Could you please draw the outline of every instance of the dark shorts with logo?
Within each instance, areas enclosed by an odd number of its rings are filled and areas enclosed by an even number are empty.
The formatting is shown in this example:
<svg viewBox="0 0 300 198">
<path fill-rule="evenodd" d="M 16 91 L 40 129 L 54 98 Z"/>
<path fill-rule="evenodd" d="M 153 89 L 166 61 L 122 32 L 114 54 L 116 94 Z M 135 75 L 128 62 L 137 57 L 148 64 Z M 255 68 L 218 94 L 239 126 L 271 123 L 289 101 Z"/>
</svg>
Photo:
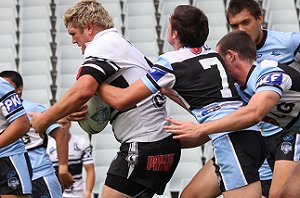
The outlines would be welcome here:
<svg viewBox="0 0 300 198">
<path fill-rule="evenodd" d="M 266 154 L 269 165 L 271 168 L 273 172 L 274 169 L 274 165 L 275 161 L 280 160 L 299 161 L 300 155 L 300 135 L 296 133 L 283 130 L 283 131 L 268 137 L 264 137 L 266 148 L 267 153 Z"/>
<path fill-rule="evenodd" d="M 20 195 L 31 194 L 32 189 L 31 180 L 32 174 L 32 170 L 28 153 L 23 153 L 19 154 L 16 154 L 8 157 L 4 157 L 0 158 L 0 194 L 3 195 Z"/>
<path fill-rule="evenodd" d="M 163 194 L 166 185 L 171 178 L 178 164 L 181 154 L 181 150 L 179 141 L 172 138 L 172 136 L 169 136 L 159 141 L 151 142 L 140 142 L 126 143 L 122 144 L 116 158 L 112 162 L 110 166 L 105 184 L 106 185 L 118 191 L 134 197 L 142 191 L 151 191 L 157 194 Z"/>
</svg>

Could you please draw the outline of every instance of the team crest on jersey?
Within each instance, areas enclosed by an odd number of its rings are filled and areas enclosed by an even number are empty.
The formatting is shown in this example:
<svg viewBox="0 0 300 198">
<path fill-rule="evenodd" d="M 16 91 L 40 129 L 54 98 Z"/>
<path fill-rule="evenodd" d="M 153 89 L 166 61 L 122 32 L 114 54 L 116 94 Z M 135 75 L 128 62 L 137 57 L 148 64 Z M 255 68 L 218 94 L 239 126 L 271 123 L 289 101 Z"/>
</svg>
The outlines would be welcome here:
<svg viewBox="0 0 300 198">
<path fill-rule="evenodd" d="M 275 56 L 276 57 L 281 55 L 282 54 L 277 51 L 279 50 L 274 50 L 271 52 L 271 56 Z"/>
<path fill-rule="evenodd" d="M 200 48 L 191 48 L 190 50 L 192 53 L 197 55 L 201 53 L 202 51 L 202 49 Z"/>
<path fill-rule="evenodd" d="M 279 72 L 276 72 L 272 73 L 266 74 L 259 78 L 256 84 L 256 88 L 257 87 L 264 85 L 267 85 L 276 86 L 276 87 L 281 85 L 282 83 L 283 74 Z"/>
<path fill-rule="evenodd" d="M 3 98 L 1 103 L 0 104 L 3 115 L 6 116 L 11 113 L 20 108 L 21 106 L 22 108 L 22 103 L 20 99 L 16 93 L 13 93 L 8 95 L 4 98 Z"/>
</svg>

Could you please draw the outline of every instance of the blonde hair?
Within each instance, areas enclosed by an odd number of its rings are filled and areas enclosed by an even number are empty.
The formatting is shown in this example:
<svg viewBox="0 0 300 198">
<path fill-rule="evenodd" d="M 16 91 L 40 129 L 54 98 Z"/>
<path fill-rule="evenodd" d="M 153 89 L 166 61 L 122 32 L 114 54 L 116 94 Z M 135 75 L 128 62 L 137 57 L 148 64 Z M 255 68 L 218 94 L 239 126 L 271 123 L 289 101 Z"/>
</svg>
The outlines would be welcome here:
<svg viewBox="0 0 300 198">
<path fill-rule="evenodd" d="M 112 28 L 114 26 L 112 18 L 99 2 L 98 4 L 97 0 L 79 0 L 73 5 L 65 11 L 64 16 L 64 22 L 66 26 L 66 27 L 71 24 L 74 27 L 79 28 L 82 32 L 87 24 L 87 23 L 91 23 L 100 27 L 104 29 Z"/>
</svg>

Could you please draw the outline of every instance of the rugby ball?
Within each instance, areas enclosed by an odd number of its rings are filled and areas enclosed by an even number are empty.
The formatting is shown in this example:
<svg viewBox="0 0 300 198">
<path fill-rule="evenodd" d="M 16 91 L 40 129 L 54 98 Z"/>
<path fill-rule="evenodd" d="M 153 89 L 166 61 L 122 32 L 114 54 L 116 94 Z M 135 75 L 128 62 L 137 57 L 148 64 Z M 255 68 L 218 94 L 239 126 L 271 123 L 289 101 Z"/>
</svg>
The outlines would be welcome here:
<svg viewBox="0 0 300 198">
<path fill-rule="evenodd" d="M 79 121 L 78 122 L 81 128 L 86 132 L 90 134 L 96 134 L 101 132 L 107 125 L 109 121 L 111 112 L 110 113 L 110 108 L 102 99 L 95 95 L 87 102 L 87 111 L 86 119 Z"/>
</svg>

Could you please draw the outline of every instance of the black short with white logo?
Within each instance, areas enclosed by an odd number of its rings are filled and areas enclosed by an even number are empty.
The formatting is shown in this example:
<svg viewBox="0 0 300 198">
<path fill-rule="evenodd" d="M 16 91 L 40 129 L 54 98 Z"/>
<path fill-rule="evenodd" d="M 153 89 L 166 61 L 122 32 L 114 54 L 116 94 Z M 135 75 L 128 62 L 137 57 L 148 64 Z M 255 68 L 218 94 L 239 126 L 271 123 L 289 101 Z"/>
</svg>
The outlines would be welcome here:
<svg viewBox="0 0 300 198">
<path fill-rule="evenodd" d="M 163 194 L 165 187 L 171 178 L 178 164 L 181 153 L 180 143 L 171 136 L 169 136 L 163 140 L 152 142 L 140 142 L 126 143 L 122 144 L 117 156 L 112 162 L 110 166 L 105 184 L 106 185 L 118 191 L 126 194 L 135 198 L 140 193 L 147 197 L 146 194 L 156 193 L 160 195 Z M 120 177 L 124 179 L 116 179 Z"/>
</svg>

